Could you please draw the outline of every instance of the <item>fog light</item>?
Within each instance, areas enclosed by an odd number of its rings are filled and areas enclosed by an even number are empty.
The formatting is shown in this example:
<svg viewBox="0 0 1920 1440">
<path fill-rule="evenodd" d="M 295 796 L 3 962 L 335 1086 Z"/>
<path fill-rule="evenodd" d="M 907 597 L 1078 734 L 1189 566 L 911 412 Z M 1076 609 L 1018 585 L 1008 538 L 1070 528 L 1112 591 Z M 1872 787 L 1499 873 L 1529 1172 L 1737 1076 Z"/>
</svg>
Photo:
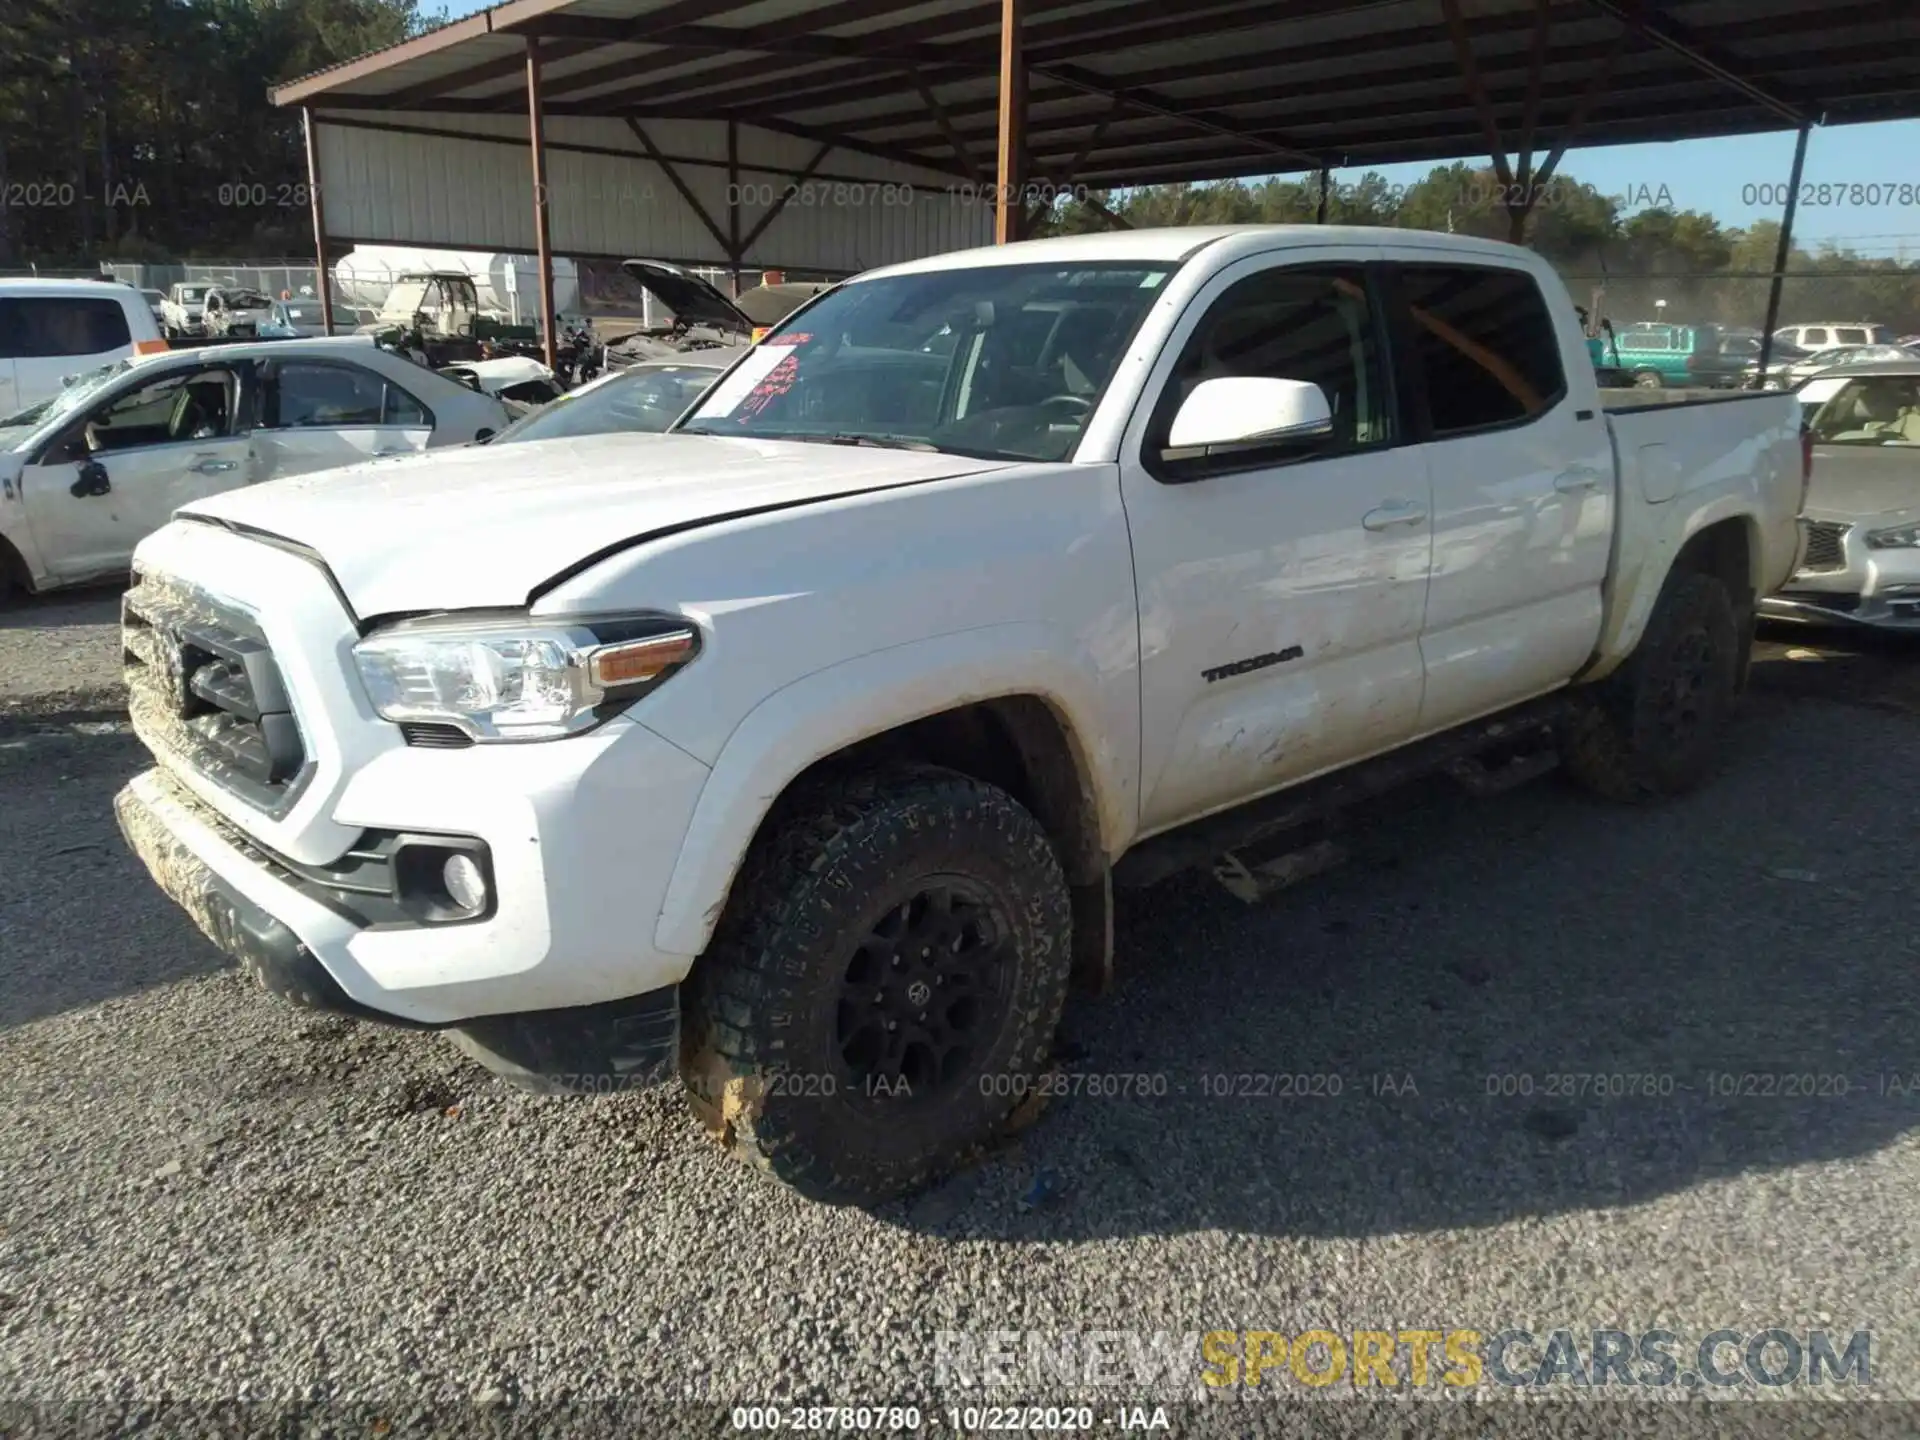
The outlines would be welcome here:
<svg viewBox="0 0 1920 1440">
<path fill-rule="evenodd" d="M 462 908 L 471 912 L 477 912 L 485 908 L 487 901 L 487 889 L 484 875 L 477 861 L 471 855 L 456 853 L 445 861 L 442 871 L 442 881 L 449 896 Z"/>
</svg>

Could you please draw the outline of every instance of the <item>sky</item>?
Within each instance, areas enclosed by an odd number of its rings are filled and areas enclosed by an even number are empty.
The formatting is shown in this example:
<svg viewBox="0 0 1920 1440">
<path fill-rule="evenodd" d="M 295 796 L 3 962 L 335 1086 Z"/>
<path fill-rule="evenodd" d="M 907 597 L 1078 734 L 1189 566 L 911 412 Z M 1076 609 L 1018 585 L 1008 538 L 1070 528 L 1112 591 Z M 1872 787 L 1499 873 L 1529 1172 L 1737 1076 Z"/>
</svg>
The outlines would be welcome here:
<svg viewBox="0 0 1920 1440">
<path fill-rule="evenodd" d="M 1844 244 L 1864 255 L 1920 260 L 1920 122 L 1912 121 L 1815 129 L 1810 139 L 1795 232 L 1796 243 L 1810 249 L 1827 240 Z M 1561 172 L 1620 199 L 1623 213 L 1658 205 L 1710 213 L 1726 226 L 1746 227 L 1757 220 L 1779 219 L 1795 146 L 1792 132 L 1662 144 L 1643 144 L 1569 150 Z M 1390 184 L 1409 185 L 1434 167 L 1423 164 L 1380 168 Z M 440 0 L 449 20 L 485 9 L 484 0 Z M 1335 180 L 1351 185 L 1365 171 L 1336 172 Z M 1484 162 L 1485 156 L 1466 155 L 1468 162 Z"/>
</svg>

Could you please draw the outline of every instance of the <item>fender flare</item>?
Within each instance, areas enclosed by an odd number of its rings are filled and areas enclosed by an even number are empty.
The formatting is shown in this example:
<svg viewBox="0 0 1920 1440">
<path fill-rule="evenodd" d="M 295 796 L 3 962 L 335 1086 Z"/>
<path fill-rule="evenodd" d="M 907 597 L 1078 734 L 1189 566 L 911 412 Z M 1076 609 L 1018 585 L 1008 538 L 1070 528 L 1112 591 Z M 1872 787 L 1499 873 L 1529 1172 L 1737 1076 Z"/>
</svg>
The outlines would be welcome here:
<svg viewBox="0 0 1920 1440">
<path fill-rule="evenodd" d="M 1647 537 L 1648 543 L 1640 548 L 1641 564 L 1616 576 L 1614 617 L 1597 648 L 1596 659 L 1579 678 L 1583 682 L 1601 679 L 1623 664 L 1636 648 L 1677 558 L 1696 534 L 1730 519 L 1743 522 L 1752 570 L 1757 576 L 1762 568 L 1752 495 L 1737 491 L 1716 496 L 1695 508 L 1681 525 L 1660 527 Z"/>
<path fill-rule="evenodd" d="M 1098 689 L 1090 667 L 1041 625 L 1014 623 L 963 631 L 868 653 L 808 674 L 761 700 L 729 736 L 696 803 L 662 902 L 654 943 L 666 953 L 695 956 L 706 950 L 735 876 L 767 812 L 791 782 L 809 766 L 859 741 L 968 703 L 1014 695 L 1034 695 L 1057 712 L 1078 744 L 1106 853 L 1114 854 L 1132 824 L 1125 761 L 1104 739 Z"/>
</svg>

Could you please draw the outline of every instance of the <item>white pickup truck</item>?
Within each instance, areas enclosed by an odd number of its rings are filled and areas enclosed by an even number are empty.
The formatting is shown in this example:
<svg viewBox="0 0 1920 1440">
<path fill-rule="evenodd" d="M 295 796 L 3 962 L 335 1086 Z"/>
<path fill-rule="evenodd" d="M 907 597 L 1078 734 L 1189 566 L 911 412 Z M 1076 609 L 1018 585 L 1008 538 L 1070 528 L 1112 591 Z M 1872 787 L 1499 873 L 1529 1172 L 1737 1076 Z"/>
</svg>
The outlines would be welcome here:
<svg viewBox="0 0 1920 1440">
<path fill-rule="evenodd" d="M 463 449 L 237 491 L 193 504 L 140 547 L 124 617 L 134 724 L 157 761 L 117 798 L 121 829 L 163 888 L 273 992 L 303 1005 L 451 1033 L 494 1070 L 535 1088 L 593 1091 L 653 1078 L 676 1062 L 697 1109 L 731 1148 L 811 1196 L 862 1202 L 914 1188 L 1019 1122 L 1072 980 L 1108 980 L 1112 887 L 1275 844 L 1415 770 L 1446 769 L 1481 788 L 1552 764 L 1621 800 L 1676 794 L 1707 776 L 1745 669 L 1755 600 L 1793 572 L 1808 464 L 1797 401 L 1780 394 L 1606 412 L 1570 298 L 1531 252 L 1461 237 L 1366 228 L 1139 230 L 948 255 L 866 274 L 810 302 L 741 359 L 669 432 Z"/>
</svg>

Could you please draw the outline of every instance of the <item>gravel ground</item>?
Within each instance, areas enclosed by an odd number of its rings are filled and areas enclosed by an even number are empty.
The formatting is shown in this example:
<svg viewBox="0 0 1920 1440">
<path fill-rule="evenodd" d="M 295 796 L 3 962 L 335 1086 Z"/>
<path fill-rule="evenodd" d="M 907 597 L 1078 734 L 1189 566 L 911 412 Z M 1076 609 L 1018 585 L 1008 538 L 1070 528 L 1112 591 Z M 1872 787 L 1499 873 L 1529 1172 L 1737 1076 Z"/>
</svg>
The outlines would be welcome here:
<svg viewBox="0 0 1920 1440">
<path fill-rule="evenodd" d="M 1121 898 L 1118 993 L 1068 1012 L 1067 1073 L 1144 1075 L 1161 1096 L 1061 1099 L 1012 1147 L 938 1191 L 875 1214 L 811 1206 L 721 1158 L 667 1090 L 596 1100 L 541 1100 L 502 1088 L 441 1040 L 285 1010 L 242 982 L 138 872 L 113 830 L 109 797 L 143 762 L 131 736 L 84 713 L 112 702 L 112 599 L 27 607 L 0 638 L 0 1038 L 0 1399 L 74 1403 L 67 1412 L 0 1410 L 0 1432 L 56 1431 L 110 1403 L 158 1399 L 356 1402 L 385 1416 L 445 1403 L 553 1420 L 543 1405 L 627 1397 L 663 1407 L 607 1423 L 627 1435 L 691 1427 L 686 1397 L 821 1404 L 979 1402 L 979 1392 L 932 1392 L 937 1331 L 1657 1328 L 1694 1340 L 1717 1328 L 1871 1328 L 1874 1393 L 1920 1400 L 1920 999 L 1910 858 L 1920 819 L 1906 655 L 1771 643 L 1717 785 L 1680 804 L 1639 811 L 1599 806 L 1547 781 L 1486 801 L 1423 794 L 1364 832 L 1352 865 L 1255 909 L 1197 878 Z M 1713 1073 L 1847 1076 L 1849 1093 L 1810 1099 L 1710 1094 Z M 1320 1076 L 1316 1098 L 1220 1098 L 1203 1076 Z M 1664 1096 L 1551 1098 L 1548 1075 L 1650 1076 Z M 1641 1434 L 1618 1415 L 1557 1406 L 1555 1433 Z M 1368 1406 L 1312 1406 L 1314 1433 L 1378 1433 Z M 1250 1433 L 1296 1414 L 1269 1402 L 1208 1433 Z M 1534 1076 L 1532 1096 L 1488 1096 L 1488 1076 Z M 1852 1410 L 1804 1433 L 1868 1433 Z M 1912 1408 L 1886 1407 L 1887 1433 L 1914 1433 Z M 1221 1421 L 1174 1412 L 1189 1434 Z"/>
</svg>

